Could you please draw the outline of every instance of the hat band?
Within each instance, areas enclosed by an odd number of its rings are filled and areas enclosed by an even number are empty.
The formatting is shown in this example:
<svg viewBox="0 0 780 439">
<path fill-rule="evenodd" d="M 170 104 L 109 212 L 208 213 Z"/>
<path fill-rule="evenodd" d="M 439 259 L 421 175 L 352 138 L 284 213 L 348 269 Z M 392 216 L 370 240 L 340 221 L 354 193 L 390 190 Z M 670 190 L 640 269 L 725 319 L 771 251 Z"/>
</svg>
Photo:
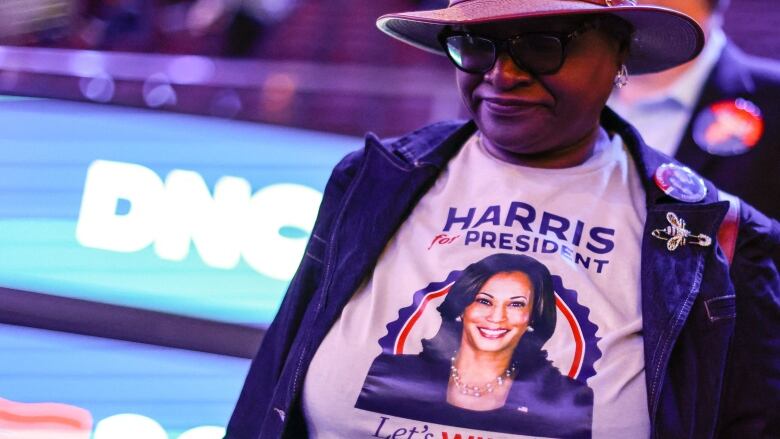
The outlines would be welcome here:
<svg viewBox="0 0 780 439">
<path fill-rule="evenodd" d="M 610 7 L 617 6 L 636 6 L 636 0 L 576 0 L 579 1 L 594 4 L 594 5 Z M 465 3 L 473 0 L 450 0 L 448 8 L 461 3 Z"/>
</svg>

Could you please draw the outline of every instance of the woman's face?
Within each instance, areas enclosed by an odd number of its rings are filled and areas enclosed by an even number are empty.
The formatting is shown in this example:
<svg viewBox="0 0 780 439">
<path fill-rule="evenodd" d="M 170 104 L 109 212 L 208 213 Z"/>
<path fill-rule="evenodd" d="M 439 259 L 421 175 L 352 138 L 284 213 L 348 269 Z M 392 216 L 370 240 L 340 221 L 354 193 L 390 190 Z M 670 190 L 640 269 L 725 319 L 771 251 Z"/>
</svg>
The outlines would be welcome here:
<svg viewBox="0 0 780 439">
<path fill-rule="evenodd" d="M 521 272 L 504 272 L 496 274 L 489 278 L 477 293 L 474 300 L 463 312 L 464 341 L 475 351 L 492 352 L 513 351 L 529 325 L 533 301 L 533 287 L 527 275 Z"/>
<path fill-rule="evenodd" d="M 501 52 L 493 68 L 485 74 L 469 74 L 457 69 L 457 81 L 463 101 L 482 132 L 485 145 L 492 154 L 509 161 L 544 167 L 566 167 L 575 165 L 587 158 L 582 149 L 590 147 L 589 136 L 595 138 L 600 114 L 613 87 L 615 77 L 621 63 L 620 45 L 601 30 L 589 29 L 577 36 L 568 44 L 564 63 L 556 73 L 547 75 L 533 75 L 517 66 L 505 51 Z M 581 23 L 560 19 L 549 19 L 510 25 L 503 24 L 467 29 L 472 32 L 494 38 L 505 38 L 527 32 L 569 32 L 580 27 Z M 544 166 L 548 159 L 554 160 L 552 165 Z"/>
</svg>

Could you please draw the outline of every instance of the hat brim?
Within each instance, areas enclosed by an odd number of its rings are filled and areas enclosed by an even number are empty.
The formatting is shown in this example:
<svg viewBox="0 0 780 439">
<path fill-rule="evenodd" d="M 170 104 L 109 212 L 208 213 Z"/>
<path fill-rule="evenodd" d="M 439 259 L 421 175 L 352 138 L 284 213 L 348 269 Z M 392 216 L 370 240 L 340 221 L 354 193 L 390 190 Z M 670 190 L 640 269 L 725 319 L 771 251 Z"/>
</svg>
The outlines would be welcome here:
<svg viewBox="0 0 780 439">
<path fill-rule="evenodd" d="M 383 15 L 376 21 L 379 29 L 391 36 L 421 49 L 438 54 L 445 54 L 436 36 L 447 26 L 471 26 L 494 22 L 507 22 L 543 17 L 609 14 L 622 18 L 635 28 L 626 65 L 631 74 L 640 74 L 658 72 L 685 63 L 698 55 L 704 44 L 703 31 L 693 19 L 677 11 L 655 6 L 624 6 L 604 7 L 581 1 L 559 0 L 544 1 L 534 0 L 471 0 L 444 9 Z"/>
</svg>

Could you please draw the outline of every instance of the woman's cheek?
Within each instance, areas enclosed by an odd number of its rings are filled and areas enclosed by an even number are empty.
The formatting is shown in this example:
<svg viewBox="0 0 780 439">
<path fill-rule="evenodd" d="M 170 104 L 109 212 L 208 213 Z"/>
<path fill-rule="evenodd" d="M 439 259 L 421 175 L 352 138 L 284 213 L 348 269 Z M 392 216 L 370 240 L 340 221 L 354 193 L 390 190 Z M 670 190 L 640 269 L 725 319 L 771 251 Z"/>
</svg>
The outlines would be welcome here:
<svg viewBox="0 0 780 439">
<path fill-rule="evenodd" d="M 529 313 L 524 310 L 518 310 L 510 314 L 513 326 L 520 326 L 527 325 L 529 318 Z"/>
<path fill-rule="evenodd" d="M 474 303 L 467 307 L 464 311 L 464 323 L 473 322 L 480 319 L 483 313 L 481 313 L 478 304 Z"/>
<path fill-rule="evenodd" d="M 456 81 L 463 103 L 471 115 L 475 117 L 476 110 L 478 105 L 474 96 L 474 92 L 481 81 L 481 75 L 471 75 L 456 69 Z"/>
</svg>

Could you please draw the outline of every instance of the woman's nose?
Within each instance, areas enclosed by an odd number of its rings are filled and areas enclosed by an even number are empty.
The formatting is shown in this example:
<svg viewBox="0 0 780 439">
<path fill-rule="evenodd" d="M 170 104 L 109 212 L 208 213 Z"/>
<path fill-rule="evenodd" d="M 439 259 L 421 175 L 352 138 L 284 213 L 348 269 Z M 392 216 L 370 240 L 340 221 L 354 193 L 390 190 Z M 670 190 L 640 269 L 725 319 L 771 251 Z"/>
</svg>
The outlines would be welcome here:
<svg viewBox="0 0 780 439">
<path fill-rule="evenodd" d="M 505 307 L 501 306 L 494 306 L 491 311 L 491 312 L 488 316 L 488 321 L 495 322 L 503 322 L 506 318 Z"/>
<path fill-rule="evenodd" d="M 517 65 L 512 59 L 506 51 L 501 51 L 493 67 L 485 74 L 484 79 L 498 89 L 511 89 L 521 84 L 530 83 L 533 79 L 531 74 Z"/>
</svg>

